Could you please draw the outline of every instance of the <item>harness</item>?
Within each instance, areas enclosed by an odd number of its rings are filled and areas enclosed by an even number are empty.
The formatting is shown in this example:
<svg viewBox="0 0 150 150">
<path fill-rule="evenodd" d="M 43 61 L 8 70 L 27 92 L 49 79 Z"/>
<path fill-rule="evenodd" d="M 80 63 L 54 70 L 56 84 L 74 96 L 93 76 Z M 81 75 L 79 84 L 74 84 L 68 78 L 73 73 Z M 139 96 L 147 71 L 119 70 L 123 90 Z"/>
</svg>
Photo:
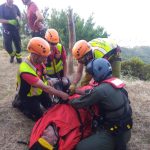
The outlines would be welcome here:
<svg viewBox="0 0 150 150">
<path fill-rule="evenodd" d="M 46 66 L 48 76 L 52 77 L 53 78 L 57 78 L 55 77 L 60 78 L 62 77 L 62 73 L 64 68 L 63 67 L 62 53 L 64 49 L 64 47 L 60 44 L 58 43 L 56 47 L 53 47 L 53 49 L 52 53 L 48 58 Z M 59 54 L 60 52 L 60 58 L 56 58 L 55 54 L 56 55 Z"/>
<path fill-rule="evenodd" d="M 133 122 L 132 121 L 132 111 L 130 105 L 128 105 L 130 102 L 128 98 L 128 94 L 126 90 L 123 87 L 126 85 L 119 79 L 115 78 L 112 78 L 105 80 L 101 83 L 106 83 L 110 84 L 115 88 L 116 88 L 120 89 L 122 93 L 126 98 L 122 99 L 124 100 L 123 104 L 122 104 L 118 107 L 114 109 L 104 109 L 104 108 L 100 106 L 100 112 L 101 116 L 96 117 L 95 120 L 97 120 L 97 127 L 98 127 L 102 128 L 106 130 L 113 135 L 117 135 L 123 132 L 131 129 L 132 127 Z M 118 111 L 122 109 L 124 108 L 124 111 L 122 115 L 118 117 L 111 118 L 111 119 L 106 117 L 106 114 L 109 113 Z"/>
</svg>

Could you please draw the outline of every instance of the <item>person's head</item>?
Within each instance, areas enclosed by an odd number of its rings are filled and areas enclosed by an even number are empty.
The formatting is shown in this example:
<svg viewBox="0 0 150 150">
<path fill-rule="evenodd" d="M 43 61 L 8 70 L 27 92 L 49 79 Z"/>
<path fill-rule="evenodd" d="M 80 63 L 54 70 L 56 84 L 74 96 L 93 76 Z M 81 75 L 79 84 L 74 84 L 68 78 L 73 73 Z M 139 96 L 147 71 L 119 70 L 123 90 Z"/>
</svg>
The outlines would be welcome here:
<svg viewBox="0 0 150 150">
<path fill-rule="evenodd" d="M 9 6 L 13 4 L 13 0 L 6 0 L 7 5 L 9 5 Z"/>
<path fill-rule="evenodd" d="M 58 134 L 56 130 L 53 126 L 49 125 L 43 132 L 41 136 L 38 140 L 31 148 L 31 149 L 42 150 L 49 149 L 53 149 L 56 145 L 58 141 Z"/>
<path fill-rule="evenodd" d="M 92 75 L 93 79 L 97 82 L 100 82 L 106 79 L 111 76 L 112 76 L 112 69 L 111 65 L 107 60 L 103 58 L 98 58 L 100 59 L 94 59 L 90 62 L 88 63 L 86 67 L 86 71 L 91 75 Z"/>
<path fill-rule="evenodd" d="M 93 59 L 92 49 L 89 43 L 85 40 L 80 40 L 78 41 L 77 41 L 73 47 L 72 52 L 72 54 L 77 61 L 82 64 L 87 65 L 88 62 Z"/>
<path fill-rule="evenodd" d="M 54 45 L 60 42 L 58 41 L 60 40 L 59 37 L 59 35 L 57 31 L 56 30 L 51 28 L 52 29 L 47 29 L 46 33 L 45 34 L 45 38 L 50 44 L 54 44 Z"/>
<path fill-rule="evenodd" d="M 45 63 L 49 54 L 50 54 L 50 47 L 47 41 L 42 38 L 38 37 L 35 37 L 31 39 L 30 40 L 28 44 L 27 49 L 31 54 L 31 56 L 35 64 L 41 64 L 42 62 Z"/>
<path fill-rule="evenodd" d="M 22 1 L 24 5 L 28 5 L 31 1 L 32 0 L 22 0 Z"/>
</svg>

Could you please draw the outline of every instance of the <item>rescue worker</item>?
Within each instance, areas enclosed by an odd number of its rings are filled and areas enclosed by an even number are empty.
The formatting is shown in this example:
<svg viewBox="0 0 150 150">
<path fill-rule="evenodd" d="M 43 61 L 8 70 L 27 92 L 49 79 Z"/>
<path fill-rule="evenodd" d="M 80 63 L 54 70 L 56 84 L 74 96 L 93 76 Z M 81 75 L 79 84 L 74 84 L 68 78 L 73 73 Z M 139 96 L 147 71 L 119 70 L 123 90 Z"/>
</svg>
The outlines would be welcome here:
<svg viewBox="0 0 150 150">
<path fill-rule="evenodd" d="M 14 101 L 13 102 L 13 106 L 18 108 L 28 117 L 34 120 L 36 120 L 40 118 L 43 114 L 43 110 L 40 105 L 44 105 L 42 106 L 47 109 L 51 106 L 51 101 L 49 97 L 49 95 L 54 95 L 60 97 L 64 100 L 68 100 L 68 94 L 67 94 L 52 87 L 48 85 L 44 75 L 44 63 L 46 62 L 47 58 L 47 57 L 50 53 L 50 48 L 48 42 L 42 38 L 38 37 L 33 37 L 29 42 L 27 48 L 27 50 L 31 53 L 29 57 L 26 58 L 20 65 L 17 75 L 17 94 Z"/>
<path fill-rule="evenodd" d="M 3 38 L 4 42 L 3 42 L 5 49 L 8 53 L 10 56 L 10 63 L 13 63 L 14 61 L 14 57 L 16 57 L 17 63 L 21 63 L 22 62 L 21 53 L 21 40 L 19 31 L 20 27 L 19 23 L 21 15 L 20 11 L 18 7 L 18 6 L 13 4 L 13 0 L 7 0 L 5 4 L 0 5 L 0 23 L 2 23 L 3 31 Z M 12 43 L 13 41 L 16 51 L 14 51 L 12 45 Z"/>
<path fill-rule="evenodd" d="M 64 84 L 65 82 L 66 88 L 69 88 L 66 86 L 68 86 L 70 82 L 69 81 L 67 77 L 67 64 L 66 59 L 67 59 L 66 55 L 66 51 L 64 47 L 60 42 L 59 34 L 58 33 L 55 29 L 51 28 L 46 31 L 45 38 L 49 44 L 51 49 L 51 52 L 47 59 L 46 68 L 47 73 L 48 77 L 53 78 L 57 78 L 58 80 L 62 80 L 63 82 Z"/>
<path fill-rule="evenodd" d="M 22 0 L 23 4 L 26 5 L 27 5 L 27 15 L 28 27 L 30 28 L 32 37 L 40 37 L 44 38 L 46 29 L 45 28 L 44 24 L 43 22 L 44 18 L 42 14 L 36 4 L 30 0 Z"/>
<path fill-rule="evenodd" d="M 76 108 L 83 108 L 88 107 L 94 104 L 95 104 L 99 107 L 100 111 L 100 116 L 96 116 L 93 120 L 93 124 L 96 130 L 93 135 L 85 139 L 84 139 L 77 145 L 76 150 L 92 150 L 90 149 L 97 150 L 126 150 L 126 145 L 128 141 L 129 141 L 131 136 L 132 120 L 132 110 L 129 102 L 128 95 L 127 91 L 124 88 L 125 84 L 119 79 L 114 77 L 112 77 L 112 68 L 110 64 L 107 60 L 103 58 L 98 58 L 100 59 L 95 59 L 88 63 L 87 67 L 86 68 L 87 72 L 92 76 L 95 82 L 97 82 L 97 86 L 92 90 L 91 91 L 88 96 L 77 99 L 70 101 L 70 104 Z"/>
<path fill-rule="evenodd" d="M 76 42 L 74 46 L 73 45 L 72 53 L 74 57 L 78 62 L 78 66 L 77 71 L 75 75 L 74 79 L 70 87 L 70 91 L 73 93 L 75 89 L 77 84 L 80 80 L 81 79 L 84 66 L 86 66 L 88 62 L 92 60 L 92 59 L 103 58 L 107 59 L 111 64 L 112 66 L 113 77 L 114 76 L 119 78 L 120 77 L 121 67 L 121 62 L 120 53 L 121 51 L 119 46 L 112 40 L 108 38 L 98 38 L 96 39 L 91 40 L 93 41 L 88 42 L 84 40 L 80 40 Z M 81 86 L 86 85 L 88 84 L 92 77 L 87 72 L 81 82 Z"/>
</svg>

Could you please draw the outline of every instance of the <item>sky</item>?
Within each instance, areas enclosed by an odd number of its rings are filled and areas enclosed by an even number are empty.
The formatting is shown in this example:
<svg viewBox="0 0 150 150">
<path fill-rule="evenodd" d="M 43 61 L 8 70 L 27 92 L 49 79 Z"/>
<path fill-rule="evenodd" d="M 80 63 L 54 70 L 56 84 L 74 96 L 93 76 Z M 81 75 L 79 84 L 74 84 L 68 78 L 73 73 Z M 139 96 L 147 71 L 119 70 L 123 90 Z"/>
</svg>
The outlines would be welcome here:
<svg viewBox="0 0 150 150">
<path fill-rule="evenodd" d="M 150 0 L 93 0 L 89 1 L 85 0 L 32 0 L 35 1 L 39 8 L 42 9 L 45 7 L 53 8 L 57 8 L 59 10 L 64 9 L 64 10 L 68 8 L 69 5 L 72 9 L 73 7 L 73 12 L 77 13 L 80 17 L 85 19 L 86 20 L 92 13 L 93 15 L 95 24 L 104 27 L 105 31 L 109 34 L 110 34 L 110 38 L 112 38 L 117 41 L 118 45 L 127 47 L 142 46 L 150 46 Z M 21 10 L 25 9 L 25 6 L 23 5 L 21 0 L 14 0 L 14 3 L 18 5 Z M 1 4 L 7 0 L 0 0 L 0 4 Z"/>
</svg>

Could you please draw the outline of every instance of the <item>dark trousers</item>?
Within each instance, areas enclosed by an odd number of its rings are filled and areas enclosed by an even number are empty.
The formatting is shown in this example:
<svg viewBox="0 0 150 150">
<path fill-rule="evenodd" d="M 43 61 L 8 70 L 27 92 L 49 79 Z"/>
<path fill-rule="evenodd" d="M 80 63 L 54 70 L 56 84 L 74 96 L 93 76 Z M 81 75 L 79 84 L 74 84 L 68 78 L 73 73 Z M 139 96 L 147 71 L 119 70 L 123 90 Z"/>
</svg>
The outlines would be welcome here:
<svg viewBox="0 0 150 150">
<path fill-rule="evenodd" d="M 13 42 L 16 49 L 16 53 L 19 54 L 21 51 L 21 40 L 19 32 L 19 30 L 17 29 L 12 31 L 4 30 L 3 31 L 4 45 L 5 48 L 9 54 L 12 54 L 13 53 L 12 42 Z"/>
<path fill-rule="evenodd" d="M 45 38 L 45 35 L 46 29 L 43 29 L 43 30 L 36 32 L 32 31 L 34 32 L 31 33 L 32 37 L 38 37 Z"/>
<path fill-rule="evenodd" d="M 80 144 L 77 144 L 76 150 L 126 150 L 126 145 L 128 141 L 129 141 L 131 136 L 131 132 L 130 130 L 125 132 L 120 135 L 116 136 L 112 136 L 111 134 L 104 130 L 100 130 L 102 131 L 97 131 L 96 133 L 85 139 L 81 140 L 82 141 L 78 143 Z"/>
<path fill-rule="evenodd" d="M 42 117 L 43 114 L 43 110 L 41 106 L 42 106 L 46 109 L 48 109 L 51 105 L 51 101 L 47 93 L 43 93 L 43 94 L 39 96 L 35 96 L 28 98 L 20 98 L 21 100 L 20 110 L 29 118 L 35 121 L 39 119 L 41 117 Z"/>
</svg>

